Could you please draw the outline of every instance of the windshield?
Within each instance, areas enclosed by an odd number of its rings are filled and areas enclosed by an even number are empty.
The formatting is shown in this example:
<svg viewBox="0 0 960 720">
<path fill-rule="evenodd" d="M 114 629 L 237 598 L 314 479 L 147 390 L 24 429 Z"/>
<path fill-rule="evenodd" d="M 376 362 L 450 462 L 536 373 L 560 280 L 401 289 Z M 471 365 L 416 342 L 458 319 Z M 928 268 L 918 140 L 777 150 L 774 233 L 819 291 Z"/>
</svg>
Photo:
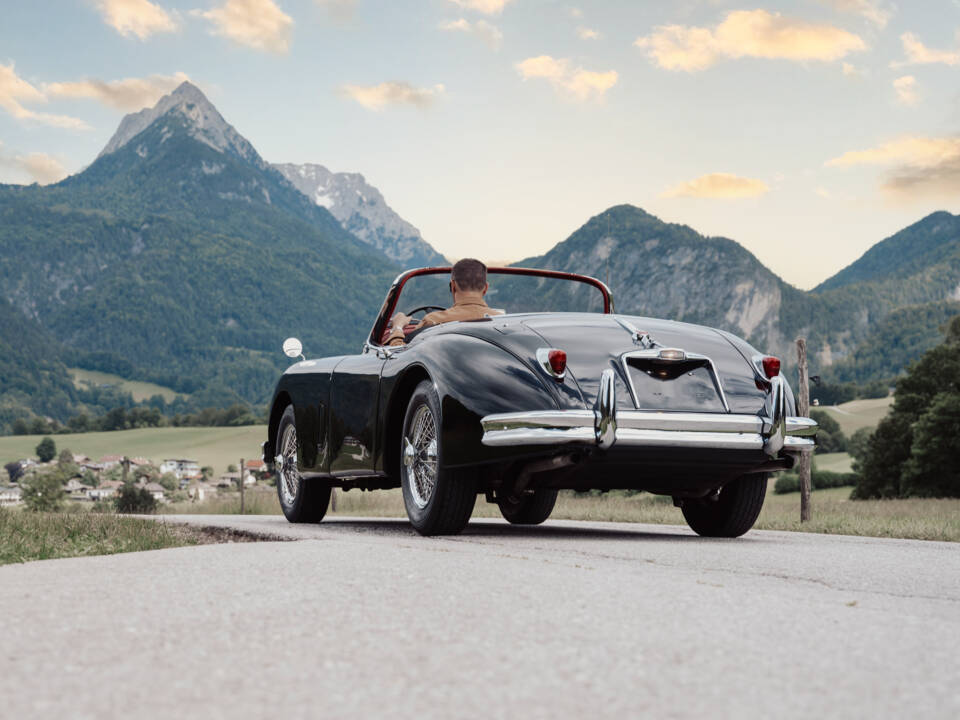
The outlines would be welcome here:
<svg viewBox="0 0 960 720">
<path fill-rule="evenodd" d="M 598 313 L 613 312 L 612 300 L 605 285 L 593 278 L 546 270 L 522 268 L 489 268 L 488 273 L 489 290 L 485 299 L 489 306 L 506 314 L 543 312 L 589 312 Z M 418 310 L 415 319 L 420 320 L 427 312 L 450 307 L 453 303 L 449 287 L 450 279 L 450 268 L 430 268 L 410 271 L 400 276 L 388 294 L 370 337 L 371 343 L 378 344 L 388 332 L 389 319 L 399 311 L 409 315 Z"/>
<path fill-rule="evenodd" d="M 490 270 L 488 274 L 489 290 L 485 298 L 488 305 L 507 314 L 538 312 L 605 312 L 605 298 L 600 289 L 584 282 L 563 278 L 506 274 Z M 397 302 L 395 311 L 409 312 L 420 307 L 429 306 L 433 309 L 451 307 L 453 301 L 449 287 L 450 274 L 443 274 L 411 276 L 404 285 Z"/>
</svg>

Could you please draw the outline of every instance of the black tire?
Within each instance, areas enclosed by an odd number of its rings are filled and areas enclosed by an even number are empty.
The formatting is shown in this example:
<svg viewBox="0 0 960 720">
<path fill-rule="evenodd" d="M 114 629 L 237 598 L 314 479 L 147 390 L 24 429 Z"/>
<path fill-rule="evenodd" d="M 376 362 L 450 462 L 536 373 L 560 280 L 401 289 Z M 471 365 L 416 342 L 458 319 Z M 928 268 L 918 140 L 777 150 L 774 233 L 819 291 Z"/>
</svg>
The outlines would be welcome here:
<svg viewBox="0 0 960 720">
<path fill-rule="evenodd" d="M 423 380 L 416 388 L 408 403 L 401 435 L 395 447 L 400 454 L 401 487 L 408 518 L 415 529 L 422 535 L 459 534 L 468 523 L 477 498 L 477 474 L 475 469 L 443 469 L 443 450 L 440 430 L 441 424 L 440 401 L 432 382 Z M 408 445 L 430 435 L 417 437 L 413 422 L 428 418 L 433 421 L 433 444 L 432 455 L 425 450 L 417 453 L 408 467 L 406 452 Z M 434 482 L 427 493 L 427 487 L 417 477 L 433 478 Z M 433 474 L 417 476 L 418 471 L 429 473 L 432 466 Z"/>
<path fill-rule="evenodd" d="M 301 478 L 297 469 L 297 457 L 295 444 L 292 453 L 288 448 L 285 454 L 283 442 L 286 433 L 293 432 L 294 444 L 296 440 L 296 426 L 293 406 L 287 406 L 279 424 L 274 443 L 277 455 L 284 455 L 283 467 L 276 467 L 276 482 L 279 501 L 285 517 L 292 523 L 316 523 L 322 520 L 328 508 L 332 487 L 319 480 Z M 290 478 L 286 477 L 289 472 L 295 473 Z M 289 478 L 291 485 L 284 485 Z"/>
<path fill-rule="evenodd" d="M 682 512 L 688 524 L 697 534 L 707 537 L 723 537 L 732 538 L 741 536 L 752 528 L 761 511 L 766 493 L 768 473 L 757 473 L 743 476 L 727 484 L 721 490 L 717 499 L 688 499 L 683 503 Z"/>
<path fill-rule="evenodd" d="M 518 499 L 514 496 L 508 496 L 502 499 L 498 499 L 498 505 L 503 516 L 510 524 L 533 525 L 542 523 L 549 518 L 557 500 L 559 491 L 557 489 L 541 488 L 536 490 L 531 494 L 522 496 Z"/>
</svg>

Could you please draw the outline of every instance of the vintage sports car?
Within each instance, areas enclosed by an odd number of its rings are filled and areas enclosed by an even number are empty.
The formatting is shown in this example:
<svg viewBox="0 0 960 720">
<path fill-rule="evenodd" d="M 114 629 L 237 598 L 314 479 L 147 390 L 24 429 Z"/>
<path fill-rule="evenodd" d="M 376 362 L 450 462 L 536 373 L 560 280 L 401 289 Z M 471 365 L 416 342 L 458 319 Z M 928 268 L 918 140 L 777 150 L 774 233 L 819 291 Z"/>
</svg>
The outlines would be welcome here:
<svg viewBox="0 0 960 720">
<path fill-rule="evenodd" d="M 270 413 L 263 459 L 274 467 L 282 510 L 290 522 L 318 522 L 328 509 L 331 488 L 371 490 L 401 487 L 409 521 L 422 534 L 457 534 L 467 525 L 478 495 L 497 505 L 510 523 L 535 524 L 548 519 L 560 489 L 588 490 L 633 489 L 671 496 L 692 529 L 703 536 L 736 537 L 751 529 L 762 507 L 769 473 L 792 467 L 798 454 L 813 448 L 817 424 L 797 415 L 793 393 L 780 372 L 780 359 L 760 353 L 745 341 L 725 331 L 674 321 L 614 314 L 612 294 L 604 283 L 586 276 L 513 267 L 489 269 L 488 303 L 506 314 L 418 329 L 415 321 L 405 328 L 407 345 L 384 347 L 392 316 L 401 309 L 411 316 L 449 306 L 449 267 L 406 271 L 394 281 L 360 355 L 298 361 L 278 381 Z M 283 345 L 288 356 L 302 358 L 300 342 L 292 338 Z"/>
</svg>

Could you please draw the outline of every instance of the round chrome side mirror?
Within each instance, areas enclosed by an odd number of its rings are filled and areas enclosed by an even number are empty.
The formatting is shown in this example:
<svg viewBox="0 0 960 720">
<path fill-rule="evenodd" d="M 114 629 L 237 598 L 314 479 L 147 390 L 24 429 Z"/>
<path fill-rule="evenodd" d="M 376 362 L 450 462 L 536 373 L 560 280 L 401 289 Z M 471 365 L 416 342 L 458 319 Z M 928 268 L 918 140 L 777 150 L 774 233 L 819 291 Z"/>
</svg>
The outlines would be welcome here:
<svg viewBox="0 0 960 720">
<path fill-rule="evenodd" d="M 284 354 L 291 358 L 296 358 L 298 357 L 303 358 L 302 351 L 302 344 L 300 340 L 294 337 L 284 340 L 282 347 Z"/>
</svg>

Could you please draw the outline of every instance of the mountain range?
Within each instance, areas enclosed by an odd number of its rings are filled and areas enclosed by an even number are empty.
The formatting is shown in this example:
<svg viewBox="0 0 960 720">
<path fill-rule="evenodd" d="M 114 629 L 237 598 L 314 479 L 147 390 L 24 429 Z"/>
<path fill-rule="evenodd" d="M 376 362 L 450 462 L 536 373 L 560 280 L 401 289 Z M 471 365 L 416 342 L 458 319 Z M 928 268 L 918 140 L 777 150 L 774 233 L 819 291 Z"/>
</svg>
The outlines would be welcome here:
<svg viewBox="0 0 960 720">
<path fill-rule="evenodd" d="M 66 372 L 75 366 L 159 383 L 189 395 L 195 407 L 265 402 L 286 359 L 277 351 L 285 336 L 298 335 L 312 356 L 357 352 L 390 281 L 401 268 L 446 262 L 361 174 L 331 172 L 320 164 L 270 164 L 220 114 L 198 88 L 186 82 L 151 108 L 127 116 L 93 164 L 52 186 L 0 186 L 0 430 L 21 415 L 42 414 L 62 419 L 84 407 Z M 620 312 L 667 317 L 726 328 L 790 362 L 795 336 L 808 337 L 814 371 L 842 381 L 889 380 L 938 340 L 942 323 L 960 310 L 960 217 L 937 212 L 877 244 L 864 256 L 808 293 L 788 285 L 733 239 L 704 237 L 687 226 L 666 223 L 638 208 L 622 204 L 598 214 L 547 253 L 517 264 L 586 273 L 609 280 Z M 566 300 L 559 295 L 549 301 L 560 310 Z"/>
</svg>

